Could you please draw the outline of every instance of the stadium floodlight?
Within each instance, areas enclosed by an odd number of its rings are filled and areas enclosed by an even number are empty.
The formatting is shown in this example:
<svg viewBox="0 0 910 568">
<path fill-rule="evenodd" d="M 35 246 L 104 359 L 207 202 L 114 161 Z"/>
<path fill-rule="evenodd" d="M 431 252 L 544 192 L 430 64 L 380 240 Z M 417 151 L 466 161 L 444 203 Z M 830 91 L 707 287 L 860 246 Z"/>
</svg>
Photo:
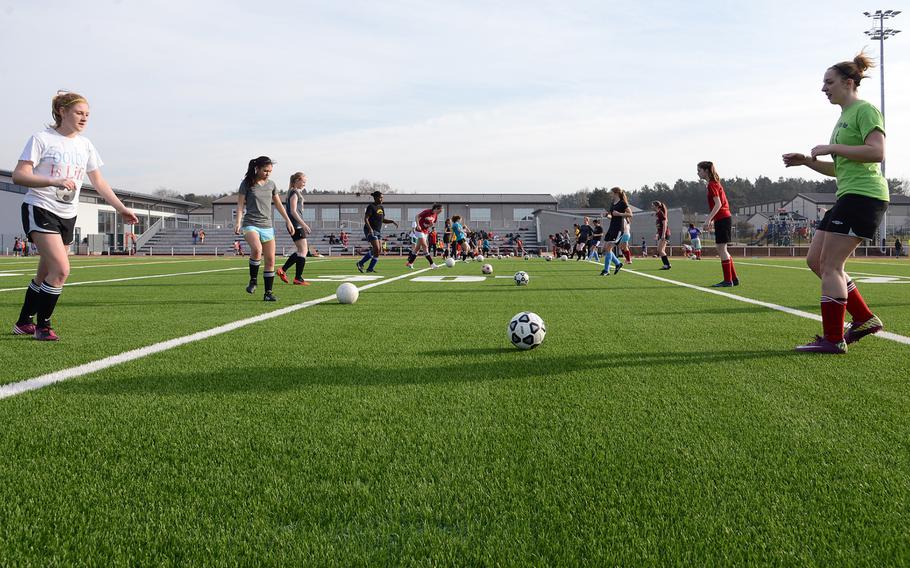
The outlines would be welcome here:
<svg viewBox="0 0 910 568">
<path fill-rule="evenodd" d="M 871 29 L 864 32 L 870 39 L 879 41 L 880 51 L 879 65 L 880 77 L 880 97 L 881 103 L 880 108 L 884 122 L 885 116 L 885 86 L 884 63 L 884 42 L 885 40 L 898 34 L 900 30 L 884 27 L 885 20 L 893 18 L 900 14 L 901 10 L 877 10 L 873 13 L 867 12 L 862 12 L 865 16 L 873 20 L 873 25 Z M 882 227 L 880 231 L 883 239 L 887 238 L 887 211 L 883 219 Z M 887 182 L 885 162 L 884 159 L 881 164 L 881 171 Z"/>
</svg>

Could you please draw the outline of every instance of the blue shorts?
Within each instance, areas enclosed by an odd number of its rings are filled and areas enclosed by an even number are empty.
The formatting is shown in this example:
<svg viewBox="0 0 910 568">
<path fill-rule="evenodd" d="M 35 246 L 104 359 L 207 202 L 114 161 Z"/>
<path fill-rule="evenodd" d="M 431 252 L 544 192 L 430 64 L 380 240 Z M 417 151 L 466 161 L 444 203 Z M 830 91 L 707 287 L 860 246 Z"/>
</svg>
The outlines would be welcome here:
<svg viewBox="0 0 910 568">
<path fill-rule="evenodd" d="M 629 243 L 631 238 L 631 234 L 625 233 L 621 235 L 617 241 L 617 243 Z"/>
<path fill-rule="evenodd" d="M 372 231 L 366 226 L 364 226 L 363 230 L 366 240 L 371 242 L 375 240 L 381 240 L 381 231 Z"/>
<path fill-rule="evenodd" d="M 274 228 L 262 228 L 254 226 L 245 226 L 241 229 L 245 236 L 246 233 L 253 232 L 257 233 L 261 243 L 269 242 L 275 239 Z"/>
</svg>

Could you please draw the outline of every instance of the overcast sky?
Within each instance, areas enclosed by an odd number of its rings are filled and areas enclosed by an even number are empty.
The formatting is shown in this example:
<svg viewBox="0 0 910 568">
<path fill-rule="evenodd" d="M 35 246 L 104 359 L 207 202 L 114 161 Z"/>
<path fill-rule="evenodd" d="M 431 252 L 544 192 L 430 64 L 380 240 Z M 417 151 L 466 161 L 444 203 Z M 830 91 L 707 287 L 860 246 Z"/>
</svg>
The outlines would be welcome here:
<svg viewBox="0 0 910 568">
<path fill-rule="evenodd" d="M 910 8 L 907 0 L 876 6 L 854 0 L 733 2 L 729 1 L 410 1 L 406 0 L 323 2 L 88 0 L 84 2 L 1 0 L 0 75 L 3 79 L 2 168 L 12 170 L 27 138 L 50 120 L 50 99 L 60 87 L 80 92 L 90 100 L 92 115 L 87 132 L 103 157 L 105 175 L 115 187 L 147 192 L 163 186 L 184 193 L 218 193 L 235 190 L 249 159 L 264 153 L 278 162 L 273 177 L 282 189 L 293 171 L 305 170 L 311 188 L 337 191 L 366 178 L 409 192 L 566 193 L 587 187 L 619 185 L 631 189 L 656 182 L 695 178 L 695 163 L 713 159 L 723 177 L 821 177 L 805 168 L 785 170 L 779 155 L 826 143 L 840 111 L 820 93 L 822 75 L 830 64 L 850 58 L 866 45 L 877 62 L 879 47 L 862 33 L 872 25 L 863 10 Z M 888 177 L 910 178 L 910 10 L 889 23 L 909 31 L 886 41 Z M 860 88 L 860 95 L 879 106 L 879 71 L 876 67 Z"/>
</svg>

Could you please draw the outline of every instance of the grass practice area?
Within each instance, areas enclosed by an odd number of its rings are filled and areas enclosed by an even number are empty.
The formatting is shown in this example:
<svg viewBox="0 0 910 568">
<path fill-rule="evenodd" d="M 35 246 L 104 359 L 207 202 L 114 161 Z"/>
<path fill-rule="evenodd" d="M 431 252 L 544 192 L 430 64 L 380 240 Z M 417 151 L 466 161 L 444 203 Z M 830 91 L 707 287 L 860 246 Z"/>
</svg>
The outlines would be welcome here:
<svg viewBox="0 0 910 568">
<path fill-rule="evenodd" d="M 56 344 L 11 334 L 35 259 L 0 258 L 0 309 L 8 325 L 0 343 L 0 385 L 6 386 L 280 310 L 278 315 L 125 358 L 121 364 L 88 366 L 62 382 L 0 399 L 0 565 L 450 565 L 721 565 L 758 563 L 863 566 L 910 564 L 910 263 L 860 259 L 847 265 L 869 305 L 892 335 L 866 337 L 842 356 L 798 354 L 792 350 L 821 331 L 821 323 L 778 307 L 818 315 L 819 281 L 799 259 L 736 258 L 741 286 L 721 290 L 704 288 L 722 279 L 719 261 L 674 259 L 672 271 L 659 271 L 659 259 L 637 259 L 617 275 L 599 276 L 600 266 L 583 261 L 489 260 L 495 272 L 485 277 L 476 261 L 428 271 L 422 258 L 409 273 L 400 258 L 381 258 L 375 280 L 356 272 L 353 259 L 311 259 L 305 267 L 309 288 L 276 282 L 277 303 L 262 302 L 262 276 L 255 295 L 246 295 L 247 261 L 240 258 L 77 258 L 55 314 Z M 520 311 L 537 312 L 546 323 L 547 337 L 539 348 L 522 352 L 510 344 L 505 327 Z M 331 296 L 344 279 L 361 287 L 358 303 L 342 306 Z M 511 276 L 520 269 L 530 274 L 530 285 L 517 287 Z"/>
</svg>

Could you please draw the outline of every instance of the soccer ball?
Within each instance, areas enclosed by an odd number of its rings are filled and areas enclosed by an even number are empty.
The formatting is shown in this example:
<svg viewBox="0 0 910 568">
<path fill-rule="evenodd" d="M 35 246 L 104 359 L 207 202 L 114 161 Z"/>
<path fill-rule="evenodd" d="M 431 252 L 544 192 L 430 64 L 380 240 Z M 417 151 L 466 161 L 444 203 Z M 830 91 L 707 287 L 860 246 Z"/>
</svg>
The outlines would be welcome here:
<svg viewBox="0 0 910 568">
<path fill-rule="evenodd" d="M 561 261 L 567 261 L 568 259 L 569 258 L 565 255 L 561 255 L 560 258 Z"/>
<path fill-rule="evenodd" d="M 340 304 L 353 304 L 358 300 L 359 294 L 358 288 L 353 284 L 349 282 L 344 282 L 336 289 L 336 296 Z"/>
<path fill-rule="evenodd" d="M 483 255 L 478 255 L 476 258 L 477 261 L 480 262 L 484 262 L 485 258 Z"/>
<path fill-rule="evenodd" d="M 530 260 L 530 255 L 525 255 L 524 258 L 524 260 Z"/>
<path fill-rule="evenodd" d="M 493 267 L 489 264 L 484 264 L 481 269 L 483 274 L 492 274 L 493 270 Z"/>
<path fill-rule="evenodd" d="M 521 286 L 525 286 L 529 284 L 529 274 L 523 271 L 515 272 L 514 279 L 516 285 Z"/>
<path fill-rule="evenodd" d="M 544 258 L 546 258 L 546 261 L 552 261 L 552 256 L 548 256 Z"/>
<path fill-rule="evenodd" d="M 513 317 L 509 323 L 507 329 L 507 335 L 512 344 L 516 347 L 523 350 L 533 349 L 539 346 L 545 338 L 546 334 L 546 329 L 544 321 L 536 313 L 530 312 L 521 312 Z"/>
<path fill-rule="evenodd" d="M 449 268 L 453 268 L 455 265 L 455 259 L 451 257 L 450 257 L 445 260 L 445 266 Z"/>
</svg>

